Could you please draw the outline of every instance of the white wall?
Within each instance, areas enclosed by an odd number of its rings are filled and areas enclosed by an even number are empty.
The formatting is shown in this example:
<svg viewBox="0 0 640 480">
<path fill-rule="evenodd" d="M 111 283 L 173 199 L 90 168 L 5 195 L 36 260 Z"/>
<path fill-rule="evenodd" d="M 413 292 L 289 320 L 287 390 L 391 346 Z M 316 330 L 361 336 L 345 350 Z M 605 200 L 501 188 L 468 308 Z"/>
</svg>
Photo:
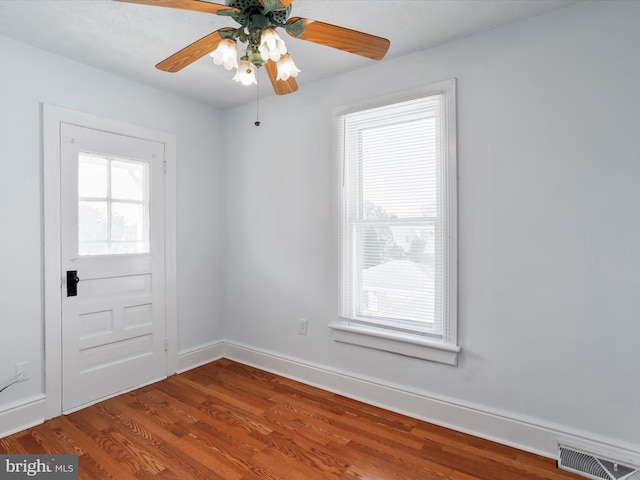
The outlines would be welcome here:
<svg viewBox="0 0 640 480">
<path fill-rule="evenodd" d="M 640 138 L 638 134 L 640 13 L 639 2 L 587 2 L 570 8 L 308 86 L 289 96 L 261 101 L 262 125 L 255 128 L 253 104 L 225 112 L 225 188 L 225 333 L 230 344 L 297 363 L 418 394 L 417 399 L 433 398 L 563 433 L 571 433 L 640 452 L 640 388 L 637 351 L 640 334 L 640 214 Z M 333 108 L 454 77 L 458 79 L 459 191 L 459 337 L 463 351 L 457 368 L 334 342 L 327 326 L 337 313 L 337 255 L 332 114 Z M 297 319 L 309 319 L 308 337 L 297 334 Z M 489 438 L 493 434 L 482 424 L 466 428 Z M 429 419 L 431 413 L 416 403 L 414 410 Z M 388 400 L 387 407 L 402 409 Z"/>
<path fill-rule="evenodd" d="M 40 103 L 45 102 L 178 135 L 178 295 L 180 350 L 186 352 L 227 339 L 230 353 L 253 352 L 258 360 L 283 359 L 319 375 L 305 379 L 319 384 L 333 372 L 354 386 L 353 395 L 438 421 L 438 403 L 469 413 L 464 423 L 448 422 L 478 434 L 527 447 L 526 441 L 490 431 L 498 419 L 590 439 L 640 452 L 638 361 L 640 262 L 640 224 L 637 208 L 640 203 L 637 114 L 640 103 L 639 2 L 588 2 L 552 14 L 308 86 L 291 96 L 261 100 L 262 127 L 254 127 L 254 105 L 220 112 L 1 38 L 0 174 L 0 382 L 13 378 L 15 362 L 31 361 L 33 377 L 0 395 L 0 412 L 42 393 L 43 360 Z M 393 93 L 453 77 L 458 78 L 460 249 L 460 342 L 464 350 L 457 368 L 333 342 L 327 325 L 337 312 L 337 252 L 332 115 L 334 107 Z M 297 319 L 309 318 L 309 336 L 297 335 Z M 388 387 L 386 399 L 375 399 L 375 387 Z M 483 411 L 493 416 L 488 424 L 481 423 Z"/>
<path fill-rule="evenodd" d="M 0 37 L 0 57 L 3 63 L 0 78 L 0 166 L 0 266 L 0 386 L 14 379 L 16 362 L 30 362 L 29 373 L 31 380 L 16 385 L 0 394 L 0 413 L 43 392 L 43 346 L 42 187 L 40 104 L 44 102 L 95 115 L 177 134 L 178 145 L 177 166 L 177 246 L 179 350 L 187 350 L 219 340 L 223 336 L 220 316 L 219 255 L 220 222 L 219 153 L 221 119 L 218 111 L 64 59 Z"/>
</svg>

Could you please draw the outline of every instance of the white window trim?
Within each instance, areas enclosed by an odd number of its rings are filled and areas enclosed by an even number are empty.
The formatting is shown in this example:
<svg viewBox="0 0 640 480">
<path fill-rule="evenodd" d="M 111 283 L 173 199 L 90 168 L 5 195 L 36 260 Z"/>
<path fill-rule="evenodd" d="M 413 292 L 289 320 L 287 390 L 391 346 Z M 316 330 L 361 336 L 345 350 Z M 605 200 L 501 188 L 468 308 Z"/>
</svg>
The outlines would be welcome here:
<svg viewBox="0 0 640 480">
<path fill-rule="evenodd" d="M 454 128 L 447 128 L 448 139 L 447 148 L 447 198 L 449 215 L 448 230 L 444 247 L 446 251 L 445 257 L 447 261 L 448 294 L 445 299 L 449 322 L 446 328 L 447 333 L 442 340 L 411 333 L 406 333 L 355 323 L 345 318 L 338 318 L 329 324 L 335 341 L 394 353 L 407 356 L 456 366 L 461 348 L 457 342 L 457 181 L 456 82 L 454 78 L 412 91 L 363 103 L 338 108 L 334 112 L 334 120 L 335 138 L 340 138 L 340 117 L 346 114 L 385 105 L 437 94 L 443 94 L 447 125 Z M 336 141 L 336 169 L 337 185 L 342 185 L 344 172 L 343 155 L 339 150 L 340 146 Z M 341 250 L 340 220 L 337 223 L 338 251 Z M 336 218 L 341 219 L 342 202 L 338 201 Z"/>
</svg>

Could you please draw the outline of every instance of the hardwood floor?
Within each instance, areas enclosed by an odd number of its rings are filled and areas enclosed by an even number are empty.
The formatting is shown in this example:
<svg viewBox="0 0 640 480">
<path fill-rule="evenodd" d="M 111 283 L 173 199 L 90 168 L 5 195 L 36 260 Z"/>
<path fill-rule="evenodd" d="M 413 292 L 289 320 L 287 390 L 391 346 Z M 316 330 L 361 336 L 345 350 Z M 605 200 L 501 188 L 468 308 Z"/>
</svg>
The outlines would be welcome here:
<svg viewBox="0 0 640 480">
<path fill-rule="evenodd" d="M 443 428 L 374 407 L 228 360 L 223 359 L 166 380 L 100 403 L 69 415 L 56 418 L 41 425 L 0 440 L 0 453 L 74 453 L 79 455 L 79 479 L 236 480 L 264 479 L 303 480 L 355 479 L 380 480 L 566 480 L 583 478 L 556 469 L 554 461 Z"/>
</svg>

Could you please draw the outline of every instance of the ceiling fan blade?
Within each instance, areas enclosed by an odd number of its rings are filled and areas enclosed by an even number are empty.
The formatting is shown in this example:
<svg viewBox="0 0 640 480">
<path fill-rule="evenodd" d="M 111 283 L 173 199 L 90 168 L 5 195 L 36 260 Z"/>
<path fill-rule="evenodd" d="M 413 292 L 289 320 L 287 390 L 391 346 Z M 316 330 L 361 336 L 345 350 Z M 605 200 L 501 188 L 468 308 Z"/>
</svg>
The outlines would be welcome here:
<svg viewBox="0 0 640 480">
<path fill-rule="evenodd" d="M 277 80 L 277 67 L 276 63 L 270 60 L 265 63 L 265 67 L 274 90 L 277 95 L 284 95 L 292 93 L 298 90 L 297 82 L 294 77 L 290 77 L 286 80 Z"/>
<path fill-rule="evenodd" d="M 158 6 L 181 9 L 196 11 L 215 14 L 221 10 L 234 10 L 238 12 L 241 11 L 239 9 L 225 5 L 198 0 L 114 0 L 121 2 L 138 4 Z"/>
<path fill-rule="evenodd" d="M 200 39 L 188 46 L 184 48 L 167 58 L 156 65 L 158 69 L 169 72 L 177 72 L 214 50 L 222 40 L 220 33 L 222 31 L 234 30 L 232 28 L 226 27 L 218 30 Z"/>
<path fill-rule="evenodd" d="M 382 59 L 388 51 L 390 45 L 390 41 L 384 38 L 338 26 L 326 23 L 298 17 L 293 17 L 286 21 L 287 25 L 300 21 L 304 24 L 304 32 L 296 38 L 298 38 L 342 50 L 376 60 Z M 296 37 L 291 32 L 290 35 Z"/>
</svg>

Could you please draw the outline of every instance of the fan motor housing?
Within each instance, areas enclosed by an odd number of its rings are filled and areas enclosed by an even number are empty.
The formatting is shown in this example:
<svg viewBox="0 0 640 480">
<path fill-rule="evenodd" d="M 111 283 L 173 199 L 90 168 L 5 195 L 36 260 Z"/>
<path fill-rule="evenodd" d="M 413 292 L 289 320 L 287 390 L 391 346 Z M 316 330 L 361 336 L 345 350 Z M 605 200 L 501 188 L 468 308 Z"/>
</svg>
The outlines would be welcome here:
<svg viewBox="0 0 640 480">
<path fill-rule="evenodd" d="M 227 0 L 226 3 L 228 6 L 237 8 L 241 10 L 241 16 L 245 18 L 249 17 L 252 13 L 261 12 L 263 8 L 263 5 L 260 0 Z M 272 11 L 267 14 L 277 22 L 284 24 L 289 16 L 291 11 L 291 5 L 284 10 Z"/>
</svg>

